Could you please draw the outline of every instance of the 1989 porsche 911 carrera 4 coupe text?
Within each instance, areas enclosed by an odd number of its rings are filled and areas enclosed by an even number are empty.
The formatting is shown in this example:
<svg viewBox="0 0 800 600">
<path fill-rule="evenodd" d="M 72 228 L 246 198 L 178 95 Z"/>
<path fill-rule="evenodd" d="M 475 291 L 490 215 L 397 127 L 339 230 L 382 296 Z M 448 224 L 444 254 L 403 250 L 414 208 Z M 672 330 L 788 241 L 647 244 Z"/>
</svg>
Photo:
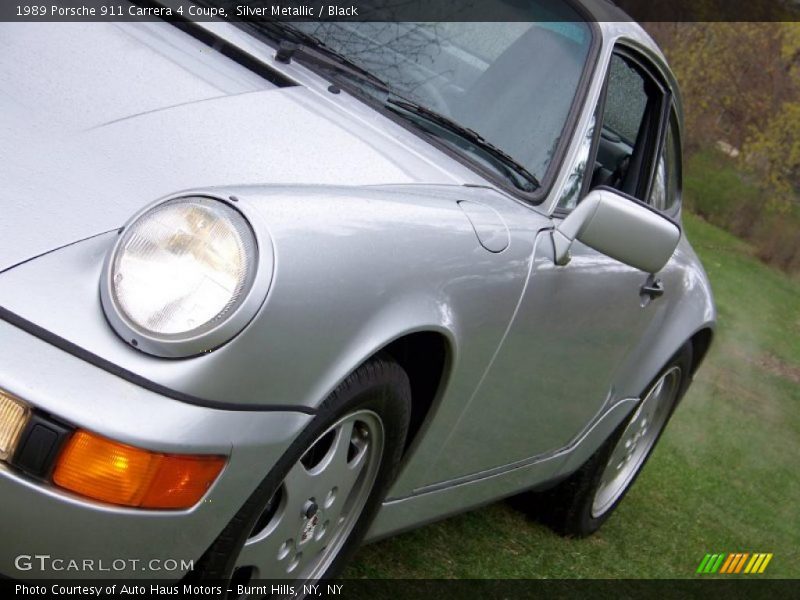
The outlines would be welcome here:
<svg viewBox="0 0 800 600">
<path fill-rule="evenodd" d="M 96 573 L 50 572 L 44 563 L 21 566 L 19 555 L 106 558 L 131 564 L 108 575 L 210 579 L 316 579 L 333 575 L 361 541 L 375 539 L 498 499 L 515 496 L 560 533 L 582 537 L 601 527 L 636 479 L 710 344 L 716 316 L 708 280 L 681 227 L 681 103 L 674 79 L 652 39 L 608 3 L 541 2 L 530 3 L 546 19 L 501 23 L 258 22 L 16 23 L 3 25 L 0 39 L 2 206 L 0 258 L 0 573 L 19 579 Z M 145 573 L 132 562 L 169 559 L 192 561 L 192 573 Z"/>
</svg>

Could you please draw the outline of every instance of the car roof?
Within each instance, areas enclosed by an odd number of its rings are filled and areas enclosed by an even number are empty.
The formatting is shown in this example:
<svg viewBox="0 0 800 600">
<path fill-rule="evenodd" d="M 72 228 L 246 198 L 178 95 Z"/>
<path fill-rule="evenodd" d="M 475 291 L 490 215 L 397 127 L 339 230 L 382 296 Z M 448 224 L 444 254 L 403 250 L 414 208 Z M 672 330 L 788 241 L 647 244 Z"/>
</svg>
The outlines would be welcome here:
<svg viewBox="0 0 800 600">
<path fill-rule="evenodd" d="M 588 13 L 586 16 L 597 23 L 604 43 L 614 43 L 618 40 L 623 40 L 650 59 L 659 69 L 671 89 L 679 120 L 682 124 L 683 118 L 683 109 L 679 86 L 675 77 L 661 49 L 645 29 L 625 12 L 610 0 L 578 0 L 579 5 Z"/>
<path fill-rule="evenodd" d="M 636 40 L 660 57 L 664 61 L 663 54 L 651 36 L 629 15 L 610 0 L 579 0 L 579 4 L 583 7 L 588 14 L 587 16 L 598 23 L 605 37 L 616 37 L 623 36 Z"/>
</svg>

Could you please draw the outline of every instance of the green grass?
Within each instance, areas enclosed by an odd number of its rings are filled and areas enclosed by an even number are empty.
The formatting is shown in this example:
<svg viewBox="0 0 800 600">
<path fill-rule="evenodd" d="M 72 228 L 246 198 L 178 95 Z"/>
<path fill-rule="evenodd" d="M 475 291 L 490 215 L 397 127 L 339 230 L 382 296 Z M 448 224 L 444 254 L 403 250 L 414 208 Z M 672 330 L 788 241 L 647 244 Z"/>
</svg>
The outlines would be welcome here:
<svg viewBox="0 0 800 600">
<path fill-rule="evenodd" d="M 690 578 L 706 552 L 774 552 L 774 557 L 763 577 L 800 578 L 800 283 L 754 259 L 749 246 L 729 234 L 688 214 L 684 219 L 688 235 L 710 275 L 719 311 L 719 325 L 715 345 L 641 477 L 614 515 L 596 535 L 584 540 L 564 539 L 501 502 L 363 548 L 344 577 L 397 578 Z"/>
</svg>

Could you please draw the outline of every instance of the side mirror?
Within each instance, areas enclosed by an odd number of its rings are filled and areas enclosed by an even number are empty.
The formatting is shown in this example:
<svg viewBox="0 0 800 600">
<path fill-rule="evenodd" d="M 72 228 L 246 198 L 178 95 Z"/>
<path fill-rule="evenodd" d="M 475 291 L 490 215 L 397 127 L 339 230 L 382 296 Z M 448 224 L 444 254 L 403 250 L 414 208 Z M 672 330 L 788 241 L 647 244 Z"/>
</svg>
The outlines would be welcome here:
<svg viewBox="0 0 800 600">
<path fill-rule="evenodd" d="M 556 264 L 564 266 L 569 262 L 571 245 L 576 239 L 599 252 L 628 265 L 649 273 L 656 273 L 664 267 L 676 249 L 681 233 L 679 226 L 665 216 L 634 200 L 626 198 L 610 188 L 600 188 L 589 193 L 552 233 Z"/>
</svg>

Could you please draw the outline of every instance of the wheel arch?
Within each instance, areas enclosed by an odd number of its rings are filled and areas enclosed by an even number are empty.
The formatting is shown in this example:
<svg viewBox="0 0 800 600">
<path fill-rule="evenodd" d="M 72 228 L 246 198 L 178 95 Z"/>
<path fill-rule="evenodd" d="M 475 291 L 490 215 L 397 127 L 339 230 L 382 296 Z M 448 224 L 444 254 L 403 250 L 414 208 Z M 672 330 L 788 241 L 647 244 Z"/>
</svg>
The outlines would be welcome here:
<svg viewBox="0 0 800 600">
<path fill-rule="evenodd" d="M 440 332 L 424 330 L 406 334 L 387 344 L 377 353 L 384 353 L 391 357 L 408 375 L 411 387 L 412 408 L 410 425 L 404 452 L 406 453 L 417 438 L 424 425 L 435 412 L 434 407 L 444 390 L 452 363 L 452 347 L 449 339 Z"/>
<path fill-rule="evenodd" d="M 691 375 L 694 376 L 707 354 L 714 337 L 714 330 L 710 327 L 704 327 L 694 333 L 688 341 L 692 346 L 692 360 Z"/>
</svg>

